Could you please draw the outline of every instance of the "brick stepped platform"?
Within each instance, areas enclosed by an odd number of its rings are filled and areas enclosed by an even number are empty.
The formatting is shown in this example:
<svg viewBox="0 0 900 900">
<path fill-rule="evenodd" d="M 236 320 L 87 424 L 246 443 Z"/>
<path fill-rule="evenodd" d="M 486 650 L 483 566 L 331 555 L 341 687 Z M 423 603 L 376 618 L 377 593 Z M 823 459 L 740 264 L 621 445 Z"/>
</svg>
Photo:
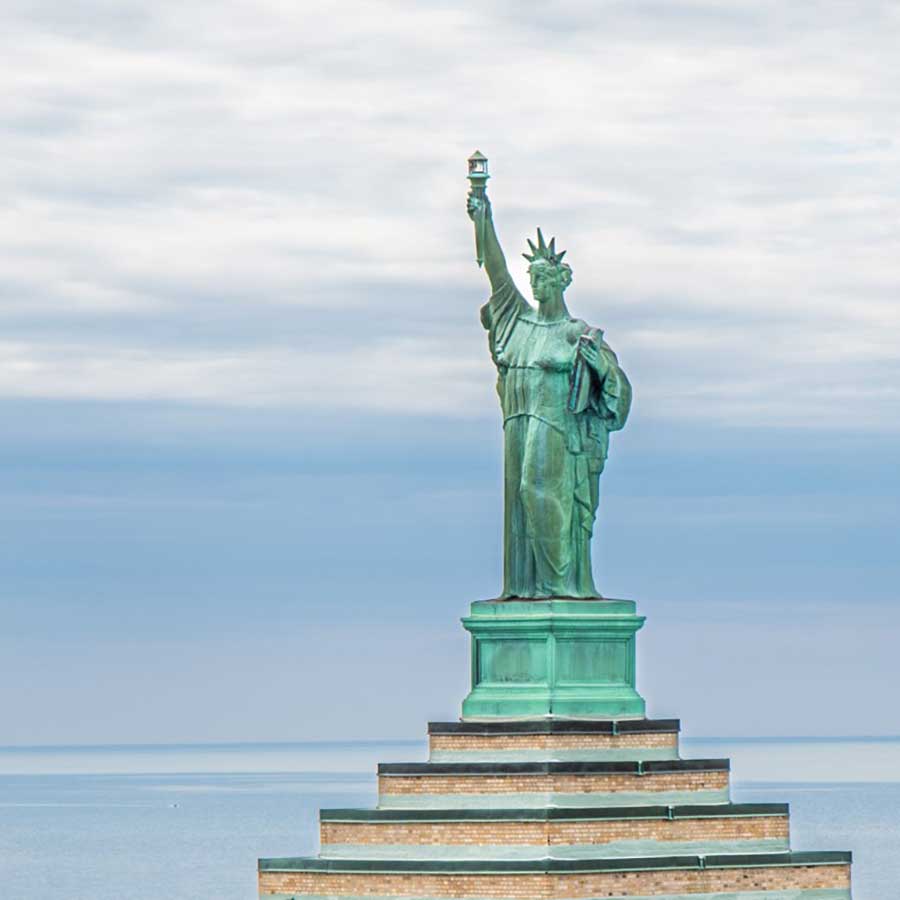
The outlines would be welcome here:
<svg viewBox="0 0 900 900">
<path fill-rule="evenodd" d="M 651 720 L 647 719 L 598 721 L 540 719 L 520 722 L 489 721 L 428 724 L 430 762 L 520 761 L 537 760 L 541 761 L 642 760 L 678 758 L 679 719 Z"/>
<path fill-rule="evenodd" d="M 851 854 L 842 852 L 775 853 L 570 860 L 549 859 L 513 861 L 336 860 L 317 858 L 260 859 L 260 883 L 262 895 L 277 898 L 382 896 L 424 898 L 560 898 L 657 898 L 661 900 L 704 897 L 726 900 L 846 900 L 850 897 L 848 869 Z"/>
<path fill-rule="evenodd" d="M 315 900 L 366 897 L 544 900 L 590 898 L 651 900 L 850 900 L 850 854 L 842 852 L 798 852 L 789 850 L 788 807 L 784 804 L 734 804 L 729 801 L 729 760 L 686 760 L 678 757 L 678 720 L 535 720 L 429 724 L 429 763 L 387 763 L 378 766 L 378 809 L 321 811 L 321 856 L 259 860 L 259 895 L 277 900 Z"/>
<path fill-rule="evenodd" d="M 455 763 L 410 763 L 382 764 L 378 766 L 379 807 L 421 808 L 426 807 L 555 806 L 593 806 L 698 802 L 728 802 L 729 761 L 725 759 L 669 760 L 632 761 Z"/>
<path fill-rule="evenodd" d="M 332 858 L 390 858 L 451 859 L 468 858 L 581 858 L 603 856 L 652 856 L 715 851 L 721 854 L 788 850 L 788 808 L 786 804 L 721 804 L 717 805 L 577 808 L 434 810 L 322 810 L 320 814 L 321 856 Z"/>
</svg>

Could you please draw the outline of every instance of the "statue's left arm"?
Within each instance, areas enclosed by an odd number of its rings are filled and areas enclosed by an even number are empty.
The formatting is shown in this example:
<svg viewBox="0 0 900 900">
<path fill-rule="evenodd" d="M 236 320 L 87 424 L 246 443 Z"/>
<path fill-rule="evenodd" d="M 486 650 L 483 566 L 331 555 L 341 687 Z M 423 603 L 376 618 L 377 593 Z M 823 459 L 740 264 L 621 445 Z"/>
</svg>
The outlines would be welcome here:
<svg viewBox="0 0 900 900">
<path fill-rule="evenodd" d="M 582 336 L 579 342 L 579 355 L 591 370 L 597 390 L 591 391 L 608 430 L 613 431 L 623 428 L 631 408 L 632 391 L 630 383 L 624 371 L 619 365 L 616 355 L 600 335 L 594 336 L 589 333 Z"/>
</svg>

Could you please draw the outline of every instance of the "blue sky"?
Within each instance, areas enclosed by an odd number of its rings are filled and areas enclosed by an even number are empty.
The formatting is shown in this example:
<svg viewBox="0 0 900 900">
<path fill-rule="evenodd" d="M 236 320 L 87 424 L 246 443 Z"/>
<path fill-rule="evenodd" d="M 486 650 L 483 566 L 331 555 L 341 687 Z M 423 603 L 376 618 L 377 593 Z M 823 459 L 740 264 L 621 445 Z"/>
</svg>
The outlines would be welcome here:
<svg viewBox="0 0 900 900">
<path fill-rule="evenodd" d="M 418 736 L 427 719 L 455 717 L 466 689 L 467 647 L 458 617 L 499 588 L 501 435 L 491 367 L 477 313 L 486 291 L 465 212 L 465 157 L 477 146 L 491 158 L 494 216 L 517 278 L 526 286 L 520 252 L 538 224 L 567 250 L 576 278 L 566 297 L 574 314 L 602 327 L 636 388 L 632 420 L 614 440 L 604 481 L 594 563 L 601 592 L 636 599 L 649 620 L 639 639 L 639 684 L 652 716 L 680 715 L 691 734 L 900 734 L 892 688 L 900 676 L 895 644 L 900 624 L 899 457 L 900 110 L 899 13 L 894 3 L 658 2 L 540 4 L 336 3 L 324 8 L 276 2 L 111 2 L 6 4 L 0 34 L 3 208 L 0 212 L 0 709 L 0 744 Z"/>
</svg>

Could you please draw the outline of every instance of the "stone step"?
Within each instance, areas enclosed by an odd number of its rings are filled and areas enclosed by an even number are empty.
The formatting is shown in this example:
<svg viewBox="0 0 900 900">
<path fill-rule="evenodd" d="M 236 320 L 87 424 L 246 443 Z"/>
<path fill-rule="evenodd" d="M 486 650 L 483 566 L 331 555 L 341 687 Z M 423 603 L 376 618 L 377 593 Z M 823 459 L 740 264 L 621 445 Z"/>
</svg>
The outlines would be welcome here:
<svg viewBox="0 0 900 900">
<path fill-rule="evenodd" d="M 530 898 L 534 900 L 580 900 L 595 897 L 668 900 L 681 897 L 752 898 L 756 900 L 850 900 L 850 852 L 785 852 L 773 853 L 689 855 L 622 858 L 505 860 L 407 860 L 300 858 L 260 859 L 259 864 L 260 895 L 278 898 L 363 897 L 454 898 L 461 900 L 501 897 Z"/>
<path fill-rule="evenodd" d="M 727 803 L 729 799 L 729 761 L 725 759 L 584 762 L 468 763 L 383 763 L 378 766 L 379 808 L 533 808 L 543 806 L 590 807 Z"/>
<path fill-rule="evenodd" d="M 589 809 L 491 810 L 321 810 L 320 833 L 323 856 L 348 858 L 369 856 L 419 858 L 536 858 L 545 855 L 561 858 L 582 858 L 600 855 L 624 856 L 776 851 L 789 849 L 788 804 L 722 804 L 701 806 L 646 806 Z"/>
<path fill-rule="evenodd" d="M 470 721 L 446 723 L 434 722 L 428 724 L 430 761 L 437 762 L 514 761 L 585 761 L 674 759 L 678 757 L 678 737 L 681 723 L 676 719 L 656 720 L 642 719 L 608 720 L 548 719 L 525 719 L 510 721 Z"/>
</svg>

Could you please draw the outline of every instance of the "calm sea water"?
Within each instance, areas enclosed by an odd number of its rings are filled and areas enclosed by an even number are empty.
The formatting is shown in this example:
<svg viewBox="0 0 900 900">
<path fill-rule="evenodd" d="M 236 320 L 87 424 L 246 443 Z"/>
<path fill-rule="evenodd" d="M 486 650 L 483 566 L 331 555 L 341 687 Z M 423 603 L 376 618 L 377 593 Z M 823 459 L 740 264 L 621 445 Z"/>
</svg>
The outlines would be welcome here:
<svg viewBox="0 0 900 900">
<path fill-rule="evenodd" d="M 247 900 L 254 898 L 256 857 L 316 853 L 317 811 L 320 806 L 369 806 L 375 802 L 374 765 L 379 761 L 425 759 L 424 742 L 25 748 L 0 748 L 0 900 L 64 897 L 73 900 Z M 685 756 L 731 756 L 737 801 L 789 801 L 792 809 L 792 841 L 797 849 L 850 849 L 854 851 L 854 900 L 890 900 L 900 892 L 900 739 L 844 740 L 687 740 L 683 742 Z"/>
</svg>

